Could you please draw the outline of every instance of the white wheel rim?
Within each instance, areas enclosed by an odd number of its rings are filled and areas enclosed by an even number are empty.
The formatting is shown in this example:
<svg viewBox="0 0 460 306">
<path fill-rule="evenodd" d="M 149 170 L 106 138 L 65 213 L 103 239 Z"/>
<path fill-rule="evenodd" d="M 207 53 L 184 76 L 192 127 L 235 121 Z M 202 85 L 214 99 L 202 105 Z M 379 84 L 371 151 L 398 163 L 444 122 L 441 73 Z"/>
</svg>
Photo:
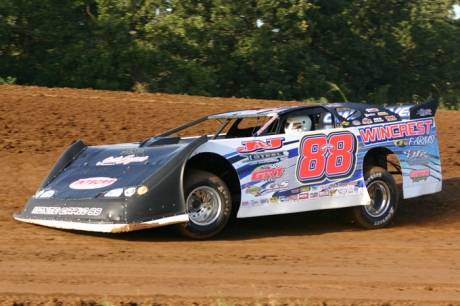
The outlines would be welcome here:
<svg viewBox="0 0 460 306">
<path fill-rule="evenodd" d="M 192 222 L 200 226 L 204 226 L 208 225 L 212 223 L 217 219 L 220 214 L 222 208 L 221 201 L 220 197 L 216 190 L 210 187 L 206 186 L 202 186 L 193 190 L 189 195 L 186 201 L 186 205 L 189 218 Z"/>
<path fill-rule="evenodd" d="M 382 182 L 377 181 L 370 184 L 367 188 L 369 195 L 371 199 L 371 204 L 365 206 L 366 212 L 371 216 L 375 218 L 380 217 L 385 214 L 388 210 L 390 206 L 390 202 L 391 198 L 390 190 L 388 186 Z"/>
</svg>

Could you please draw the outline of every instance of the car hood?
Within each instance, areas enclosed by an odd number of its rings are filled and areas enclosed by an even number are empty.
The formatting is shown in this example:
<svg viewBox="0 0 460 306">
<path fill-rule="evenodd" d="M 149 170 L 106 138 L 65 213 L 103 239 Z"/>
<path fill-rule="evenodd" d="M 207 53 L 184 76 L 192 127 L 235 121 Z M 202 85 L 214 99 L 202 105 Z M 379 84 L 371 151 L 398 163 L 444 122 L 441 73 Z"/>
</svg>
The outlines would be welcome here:
<svg viewBox="0 0 460 306">
<path fill-rule="evenodd" d="M 184 149 L 187 145 L 170 145 L 150 147 L 141 147 L 136 143 L 131 144 L 125 144 L 101 146 L 92 146 L 88 147 L 48 183 L 44 188 L 56 191 L 53 198 L 64 199 L 77 199 L 94 198 L 110 190 L 117 188 L 122 188 L 142 185 L 146 180 L 171 161 L 171 159 Z"/>
</svg>

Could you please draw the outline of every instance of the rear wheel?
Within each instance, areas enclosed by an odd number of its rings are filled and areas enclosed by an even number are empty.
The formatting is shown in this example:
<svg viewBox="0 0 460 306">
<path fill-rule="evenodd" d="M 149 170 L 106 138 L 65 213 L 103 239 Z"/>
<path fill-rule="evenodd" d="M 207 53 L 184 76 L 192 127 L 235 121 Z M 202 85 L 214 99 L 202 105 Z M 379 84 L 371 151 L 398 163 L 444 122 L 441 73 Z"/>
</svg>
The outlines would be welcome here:
<svg viewBox="0 0 460 306">
<path fill-rule="evenodd" d="M 231 198 L 230 193 L 226 185 L 220 178 L 209 172 L 197 170 L 188 170 L 184 176 L 184 194 L 186 210 L 189 217 L 189 222 L 175 225 L 180 234 L 186 237 L 196 239 L 204 239 L 215 235 L 224 227 L 230 217 L 231 209 Z"/>
<path fill-rule="evenodd" d="M 367 190 L 371 199 L 371 203 L 367 205 L 354 207 L 352 209 L 352 218 L 355 224 L 363 228 L 372 229 L 380 228 L 386 226 L 392 219 L 396 211 L 398 203 L 398 195 L 397 186 L 391 174 L 381 167 L 373 167 L 365 175 L 365 182 Z"/>
</svg>

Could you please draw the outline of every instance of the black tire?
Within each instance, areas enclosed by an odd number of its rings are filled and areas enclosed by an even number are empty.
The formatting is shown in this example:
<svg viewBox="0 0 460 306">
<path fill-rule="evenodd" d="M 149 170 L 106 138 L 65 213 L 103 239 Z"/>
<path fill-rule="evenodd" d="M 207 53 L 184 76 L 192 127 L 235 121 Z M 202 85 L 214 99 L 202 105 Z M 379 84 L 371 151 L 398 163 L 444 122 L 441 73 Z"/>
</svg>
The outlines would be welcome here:
<svg viewBox="0 0 460 306">
<path fill-rule="evenodd" d="M 197 170 L 188 170 L 184 176 L 184 195 L 186 210 L 189 216 L 189 221 L 186 223 L 177 224 L 175 229 L 184 237 L 196 239 L 205 239 L 215 235 L 223 229 L 229 219 L 231 212 L 231 196 L 228 187 L 220 178 L 213 174 L 205 171 Z"/>
<path fill-rule="evenodd" d="M 360 227 L 368 229 L 374 229 L 381 228 L 390 223 L 396 211 L 398 204 L 398 191 L 397 186 L 391 174 L 381 167 L 374 166 L 364 176 L 366 186 L 372 202 L 368 205 L 364 205 L 353 207 L 351 211 L 352 217 L 354 224 Z"/>
</svg>

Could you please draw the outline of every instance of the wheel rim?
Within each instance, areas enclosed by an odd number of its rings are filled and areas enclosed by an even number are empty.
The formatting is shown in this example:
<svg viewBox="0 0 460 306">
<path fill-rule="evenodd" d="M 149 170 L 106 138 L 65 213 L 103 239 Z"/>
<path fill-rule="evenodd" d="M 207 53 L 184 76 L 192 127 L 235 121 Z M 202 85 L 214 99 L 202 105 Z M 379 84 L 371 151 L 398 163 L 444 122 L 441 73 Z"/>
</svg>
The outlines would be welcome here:
<svg viewBox="0 0 460 306">
<path fill-rule="evenodd" d="M 221 201 L 219 195 L 216 190 L 210 187 L 205 186 L 201 186 L 193 190 L 189 195 L 186 202 L 186 205 L 188 212 L 189 217 L 192 222 L 200 226 L 205 226 L 210 224 L 215 221 L 218 217 L 220 213 L 221 209 Z"/>
<path fill-rule="evenodd" d="M 389 207 L 391 198 L 389 186 L 379 181 L 370 184 L 367 188 L 369 195 L 371 199 L 371 204 L 365 206 L 365 209 L 368 214 L 373 217 L 379 217 L 385 214 Z"/>
</svg>

